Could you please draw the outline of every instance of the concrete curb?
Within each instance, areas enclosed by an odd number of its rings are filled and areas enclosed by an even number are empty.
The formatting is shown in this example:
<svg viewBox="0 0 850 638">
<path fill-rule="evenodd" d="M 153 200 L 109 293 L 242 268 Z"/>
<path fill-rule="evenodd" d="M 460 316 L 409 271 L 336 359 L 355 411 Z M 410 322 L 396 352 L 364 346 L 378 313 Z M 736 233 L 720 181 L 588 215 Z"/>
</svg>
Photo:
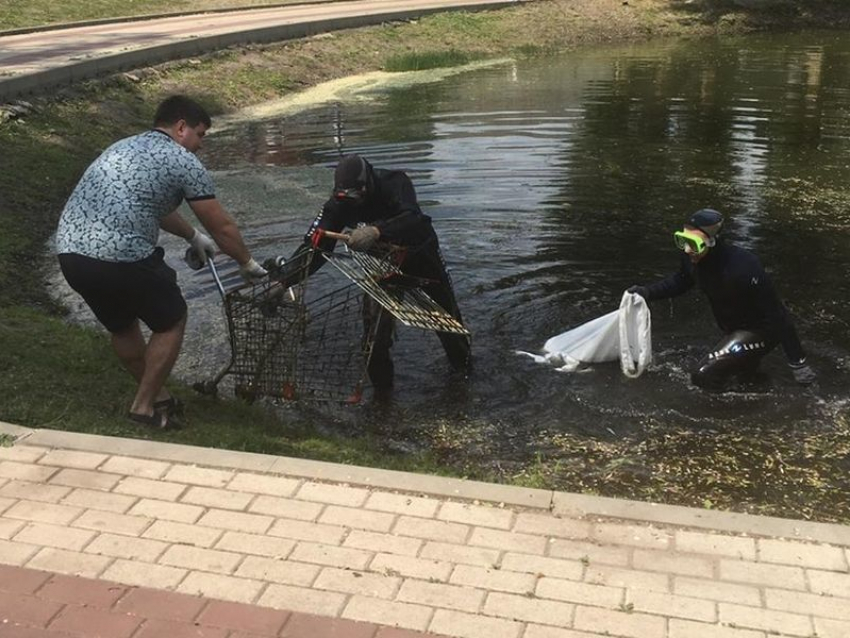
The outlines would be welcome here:
<svg viewBox="0 0 850 638">
<path fill-rule="evenodd" d="M 133 69 L 222 49 L 236 45 L 285 41 L 322 33 L 373 25 L 388 22 L 413 19 L 427 15 L 446 12 L 491 10 L 516 5 L 519 0 L 506 0 L 485 4 L 464 4 L 451 7 L 424 8 L 310 21 L 293 24 L 278 25 L 223 34 L 200 37 L 88 59 L 40 71 L 0 79 L 0 103 L 58 85 L 66 85 L 114 72 Z"/>
<path fill-rule="evenodd" d="M 444 498 L 483 501 L 495 504 L 551 511 L 558 516 L 574 518 L 603 517 L 657 525 L 694 528 L 726 533 L 785 538 L 850 546 L 850 526 L 698 509 L 686 507 L 496 484 L 467 480 L 253 453 L 197 447 L 186 445 L 41 429 L 32 429 L 0 422 L 0 433 L 15 437 L 17 443 L 41 447 L 94 452 L 156 460 L 189 463 L 200 466 L 293 476 L 312 480 L 344 483 L 357 486 L 414 493 Z"/>
</svg>

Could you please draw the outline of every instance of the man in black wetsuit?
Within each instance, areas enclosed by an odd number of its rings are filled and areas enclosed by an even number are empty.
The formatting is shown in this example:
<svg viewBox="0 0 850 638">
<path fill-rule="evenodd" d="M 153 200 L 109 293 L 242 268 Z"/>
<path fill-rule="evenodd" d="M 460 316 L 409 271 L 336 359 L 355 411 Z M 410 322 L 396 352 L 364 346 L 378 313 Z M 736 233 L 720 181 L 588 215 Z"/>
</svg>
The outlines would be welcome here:
<svg viewBox="0 0 850 638">
<path fill-rule="evenodd" d="M 778 344 L 782 345 L 796 382 L 805 385 L 812 383 L 816 375 L 806 362 L 805 355 L 789 313 L 778 297 L 758 258 L 747 250 L 727 244 L 718 236 L 723 222 L 723 216 L 715 210 L 703 209 L 693 214 L 684 225 L 683 230 L 673 234 L 682 252 L 679 271 L 649 286 L 633 286 L 627 291 L 639 294 L 648 301 L 674 297 L 684 293 L 696 284 L 708 297 L 717 323 L 725 335 L 699 363 L 690 376 L 696 386 L 720 391 L 732 377 L 751 374 L 756 371 L 762 358 Z"/>
<path fill-rule="evenodd" d="M 302 245 L 286 263 L 278 277 L 286 288 L 304 277 L 304 266 L 310 258 L 310 251 L 314 243 L 314 235 L 321 230 L 338 233 L 345 228 L 353 228 L 348 240 L 349 250 L 370 251 L 380 242 L 405 247 L 407 251 L 400 266 L 402 273 L 429 281 L 421 288 L 444 309 L 462 324 L 462 318 L 430 218 L 421 211 L 412 182 L 403 171 L 375 169 L 360 155 L 348 155 L 341 160 L 335 170 L 333 193 L 311 225 Z M 364 320 L 379 321 L 368 369 L 368 373 L 377 392 L 387 392 L 393 385 L 394 368 L 390 353 L 393 342 L 394 318 L 367 303 L 364 307 Z M 451 365 L 456 371 L 469 372 L 471 365 L 470 339 L 467 335 L 437 332 Z M 333 251 L 337 240 L 321 234 L 316 245 L 320 250 Z M 310 275 L 324 264 L 324 259 L 312 259 L 306 275 Z"/>
</svg>

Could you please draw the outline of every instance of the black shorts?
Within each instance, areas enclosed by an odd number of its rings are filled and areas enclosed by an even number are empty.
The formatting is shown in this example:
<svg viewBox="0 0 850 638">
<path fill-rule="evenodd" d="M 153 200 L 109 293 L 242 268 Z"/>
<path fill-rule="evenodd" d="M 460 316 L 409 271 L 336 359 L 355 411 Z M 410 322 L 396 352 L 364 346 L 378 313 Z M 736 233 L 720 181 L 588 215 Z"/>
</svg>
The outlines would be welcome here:
<svg viewBox="0 0 850 638">
<path fill-rule="evenodd" d="M 104 327 L 112 333 L 122 332 L 130 328 L 136 319 L 140 319 L 154 332 L 165 332 L 175 326 L 186 314 L 187 306 L 177 282 L 176 272 L 163 261 L 163 248 L 157 247 L 152 255 L 143 260 L 135 262 L 107 262 L 76 254 L 60 254 L 58 258 L 63 275 L 71 287 L 80 294 Z"/>
</svg>

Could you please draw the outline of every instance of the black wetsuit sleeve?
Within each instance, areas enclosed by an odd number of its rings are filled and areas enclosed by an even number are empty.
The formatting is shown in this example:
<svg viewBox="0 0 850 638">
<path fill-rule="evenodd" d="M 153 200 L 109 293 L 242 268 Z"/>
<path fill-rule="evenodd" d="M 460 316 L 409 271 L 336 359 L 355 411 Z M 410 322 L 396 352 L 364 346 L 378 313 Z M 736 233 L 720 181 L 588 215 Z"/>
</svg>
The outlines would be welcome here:
<svg viewBox="0 0 850 638">
<path fill-rule="evenodd" d="M 373 223 L 381 231 L 381 240 L 388 243 L 406 246 L 417 245 L 428 239 L 431 235 L 431 218 L 421 211 L 412 182 L 407 175 L 400 171 L 393 173 L 391 179 L 383 180 L 381 186 L 384 191 L 383 195 L 388 201 L 388 209 L 394 211 L 392 215 L 377 220 Z"/>
<path fill-rule="evenodd" d="M 345 223 L 334 204 L 333 200 L 328 200 L 311 224 L 302 244 L 294 251 L 276 277 L 286 288 L 301 282 L 321 268 L 326 260 L 315 254 L 313 247 L 313 237 L 318 230 L 327 230 L 333 232 L 339 232 L 344 229 Z M 332 252 L 338 240 L 325 236 L 318 243 L 318 248 L 327 252 Z"/>
<path fill-rule="evenodd" d="M 757 277 L 750 278 L 751 291 L 764 318 L 765 330 L 771 338 L 781 343 L 789 363 L 798 363 L 805 359 L 805 354 L 789 312 L 779 298 L 770 279 L 762 269 L 761 274 Z"/>
<path fill-rule="evenodd" d="M 670 298 L 678 296 L 688 291 L 694 284 L 694 280 L 691 268 L 686 256 L 681 262 L 680 269 L 676 272 L 657 282 L 646 286 L 647 291 L 646 300 L 656 300 Z"/>
</svg>

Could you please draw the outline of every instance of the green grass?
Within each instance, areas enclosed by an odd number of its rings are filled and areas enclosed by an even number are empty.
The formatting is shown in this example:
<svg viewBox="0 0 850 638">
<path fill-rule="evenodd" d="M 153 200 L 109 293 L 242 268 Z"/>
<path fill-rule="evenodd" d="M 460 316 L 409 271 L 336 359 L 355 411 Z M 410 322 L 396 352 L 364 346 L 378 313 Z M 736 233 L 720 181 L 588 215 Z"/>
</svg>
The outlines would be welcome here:
<svg viewBox="0 0 850 638">
<path fill-rule="evenodd" d="M 391 72 L 401 72 L 416 71 L 466 65 L 475 59 L 472 54 L 455 50 L 442 51 L 416 52 L 397 55 L 388 58 L 384 66 L 385 70 Z"/>
</svg>

